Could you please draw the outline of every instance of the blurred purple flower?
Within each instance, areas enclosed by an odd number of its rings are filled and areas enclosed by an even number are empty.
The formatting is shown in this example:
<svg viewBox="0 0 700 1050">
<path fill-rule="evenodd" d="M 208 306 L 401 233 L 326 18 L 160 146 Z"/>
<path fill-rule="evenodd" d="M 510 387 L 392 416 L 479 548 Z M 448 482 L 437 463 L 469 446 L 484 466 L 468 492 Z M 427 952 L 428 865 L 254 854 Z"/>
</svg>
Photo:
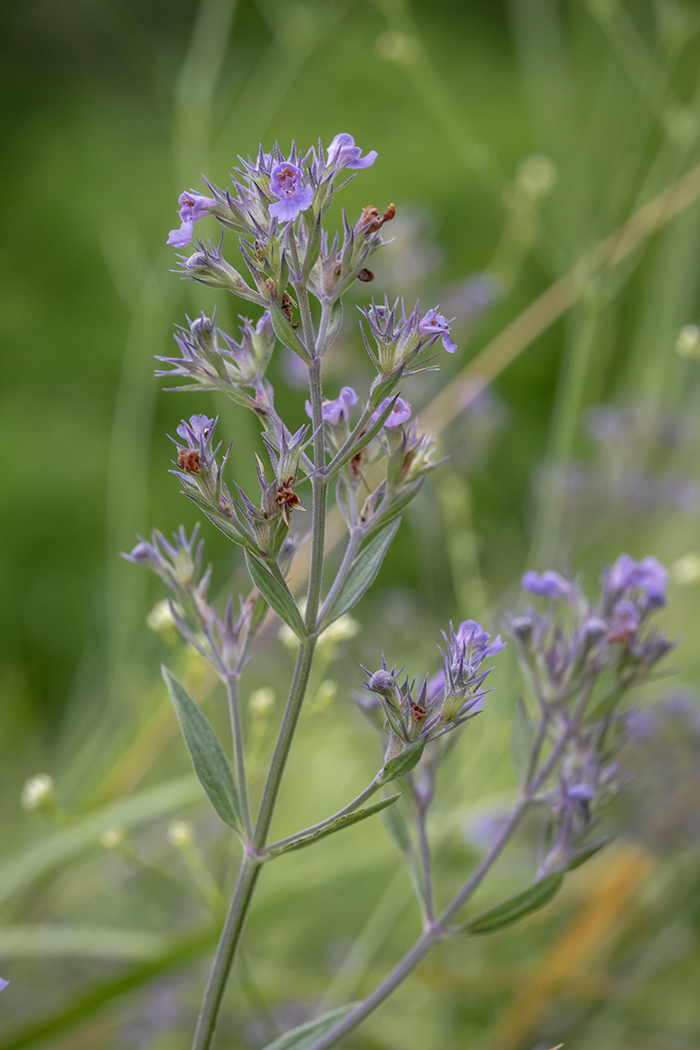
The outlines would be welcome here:
<svg viewBox="0 0 700 1050">
<path fill-rule="evenodd" d="M 534 594 L 547 597 L 555 600 L 568 599 L 573 592 L 573 586 L 559 574 L 554 571 L 548 570 L 541 574 L 534 571 L 528 571 L 522 577 L 521 583 L 524 590 Z"/>
<path fill-rule="evenodd" d="M 418 332 L 421 336 L 428 335 L 441 335 L 443 346 L 446 351 L 450 353 L 456 353 L 457 346 L 450 337 L 449 328 L 449 323 L 444 315 L 438 314 L 436 308 L 430 308 L 423 316 L 418 325 Z"/>
<path fill-rule="evenodd" d="M 372 165 L 378 156 L 377 152 L 372 150 L 362 159 L 361 154 L 361 148 L 355 145 L 354 137 L 347 133 L 340 133 L 334 137 L 328 148 L 328 159 L 327 163 L 329 167 L 335 165 L 336 168 L 363 169 Z"/>
<path fill-rule="evenodd" d="M 5 979 L 0 978 L 0 991 L 4 990 L 8 985 L 9 981 Z"/>
<path fill-rule="evenodd" d="M 384 423 L 384 427 L 391 432 L 394 432 L 411 418 L 411 407 L 409 403 L 403 399 L 399 397 Z M 378 407 L 371 417 L 371 422 L 375 423 L 381 414 L 391 402 L 392 398 L 385 398 Z"/>
<path fill-rule="evenodd" d="M 296 219 L 299 213 L 307 209 L 313 201 L 313 189 L 310 185 L 304 186 L 302 180 L 302 170 L 289 162 L 283 162 L 272 169 L 271 176 L 270 191 L 280 199 L 269 207 L 270 214 L 282 222 Z"/>
<path fill-rule="evenodd" d="M 607 579 L 608 586 L 614 591 L 637 588 L 642 589 L 652 607 L 664 605 L 666 601 L 665 592 L 668 581 L 668 573 L 665 567 L 653 556 L 647 556 L 638 563 L 628 555 L 624 554 L 618 558 L 609 571 Z"/>
<path fill-rule="evenodd" d="M 358 400 L 358 396 L 352 387 L 343 387 L 335 400 L 324 400 L 322 408 L 323 420 L 334 426 L 338 426 L 341 418 L 347 423 L 351 414 L 352 409 Z M 307 400 L 305 404 L 305 410 L 309 418 L 313 418 L 311 403 Z"/>
<path fill-rule="evenodd" d="M 178 202 L 181 206 L 179 213 L 181 224 L 180 228 L 171 230 L 168 237 L 167 243 L 177 248 L 185 248 L 192 239 L 195 222 L 210 212 L 218 205 L 215 199 L 204 196 L 193 191 L 189 191 L 180 195 Z"/>
<path fill-rule="evenodd" d="M 651 739 L 657 727 L 657 716 L 654 710 L 649 708 L 637 707 L 632 709 L 626 714 L 625 723 L 630 738 L 639 741 Z"/>
<path fill-rule="evenodd" d="M 591 787 L 582 783 L 574 784 L 566 788 L 566 793 L 569 799 L 586 804 L 590 803 L 594 797 L 595 792 Z"/>
<path fill-rule="evenodd" d="M 636 606 L 627 601 L 621 600 L 614 605 L 614 615 L 607 638 L 611 642 L 628 642 L 633 639 L 638 629 L 640 614 Z"/>
</svg>

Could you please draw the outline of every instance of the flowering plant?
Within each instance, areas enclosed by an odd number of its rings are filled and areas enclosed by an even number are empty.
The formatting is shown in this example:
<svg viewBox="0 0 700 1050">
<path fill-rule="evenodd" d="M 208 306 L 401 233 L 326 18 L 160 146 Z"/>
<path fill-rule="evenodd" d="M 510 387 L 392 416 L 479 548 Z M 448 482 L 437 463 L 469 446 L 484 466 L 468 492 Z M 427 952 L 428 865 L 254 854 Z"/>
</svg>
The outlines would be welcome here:
<svg viewBox="0 0 700 1050">
<path fill-rule="evenodd" d="M 376 374 L 363 396 L 347 385 L 331 400 L 323 395 L 322 364 L 342 328 L 342 298 L 354 282 L 374 279 L 366 263 L 383 246 L 382 231 L 396 209 L 367 206 L 353 225 L 343 213 L 342 239 L 323 228 L 326 215 L 345 182 L 343 171 L 365 169 L 376 161 L 344 133 L 304 154 L 261 151 L 235 169 L 231 190 L 208 184 L 209 197 L 191 191 L 180 196 L 180 227 L 170 233 L 169 244 L 187 250 L 199 219 L 213 214 L 224 229 L 218 245 L 200 240 L 181 259 L 182 277 L 230 291 L 263 309 L 258 321 L 245 318 L 236 340 L 203 314 L 175 333 L 180 356 L 161 357 L 163 376 L 185 377 L 180 390 L 218 390 L 257 415 L 270 468 L 256 460 L 260 493 L 254 498 L 229 476 L 230 448 L 216 441 L 217 419 L 196 413 L 176 428 L 174 473 L 205 518 L 243 551 L 251 591 L 218 613 L 208 596 L 210 569 L 204 569 L 198 530 L 141 540 L 127 558 L 156 572 L 171 591 L 170 610 L 179 631 L 211 666 L 226 688 L 232 735 L 232 763 L 207 718 L 169 669 L 163 673 L 195 771 L 215 810 L 243 844 L 239 872 L 202 1005 L 193 1046 L 202 1050 L 212 1045 L 222 998 L 261 870 L 274 860 L 381 812 L 412 874 L 424 926 L 414 945 L 380 984 L 361 1001 L 343 1006 L 287 1034 L 275 1045 L 320 1050 L 335 1044 L 385 1000 L 441 938 L 483 934 L 506 927 L 551 901 L 567 873 L 603 847 L 608 837 L 596 835 L 600 809 L 617 789 L 616 753 L 625 733 L 619 702 L 630 688 L 644 680 L 671 645 L 652 625 L 653 614 L 665 600 L 666 572 L 653 556 L 638 562 L 624 554 L 604 573 L 600 598 L 589 602 L 579 585 L 553 571 L 524 573 L 523 588 L 545 604 L 507 621 L 529 689 L 515 712 L 513 741 L 520 791 L 479 863 L 447 902 L 437 906 L 428 823 L 441 762 L 487 702 L 487 679 L 505 644 L 472 619 L 446 628 L 440 648 L 443 666 L 435 675 L 413 680 L 377 652 L 377 669 L 364 668 L 366 691 L 357 700 L 381 736 L 383 757 L 369 786 L 337 812 L 278 841 L 269 841 L 270 827 L 321 634 L 353 608 L 372 585 L 409 504 L 436 466 L 433 438 L 420 428 L 400 390 L 406 378 L 426 370 L 429 352 L 440 340 L 445 351 L 455 353 L 448 319 L 437 310 L 372 301 L 362 312 L 361 335 Z M 296 663 L 262 795 L 253 813 L 238 687 L 269 608 L 296 640 Z M 525 817 L 532 810 L 541 822 L 535 880 L 518 894 L 478 915 L 464 918 L 463 910 Z M 267 370 L 277 342 L 298 356 L 309 373 L 308 424 L 292 432 L 278 412 Z M 309 559 L 305 603 L 298 601 L 288 583 L 289 569 L 305 537 L 295 533 L 303 503 L 310 510 Z M 346 527 L 345 553 L 335 574 L 328 574 L 325 545 L 330 492 Z M 237 233 L 248 281 L 223 256 L 224 232 Z M 364 467 L 371 462 L 376 485 L 368 487 Z M 413 830 L 396 806 L 401 796 Z"/>
</svg>

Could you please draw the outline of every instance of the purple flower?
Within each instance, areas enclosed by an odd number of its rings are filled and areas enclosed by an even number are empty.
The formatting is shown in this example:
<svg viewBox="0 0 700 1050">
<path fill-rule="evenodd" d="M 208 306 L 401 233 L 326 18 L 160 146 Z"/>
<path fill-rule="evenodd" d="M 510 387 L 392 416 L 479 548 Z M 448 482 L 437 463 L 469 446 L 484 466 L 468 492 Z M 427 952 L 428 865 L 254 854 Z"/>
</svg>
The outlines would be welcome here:
<svg viewBox="0 0 700 1050">
<path fill-rule="evenodd" d="M 657 726 L 657 715 L 652 709 L 648 708 L 637 707 L 631 709 L 627 714 L 625 720 L 626 729 L 629 735 L 632 740 L 641 741 L 650 739 L 655 733 Z"/>
<path fill-rule="evenodd" d="M 472 660 L 477 654 L 479 662 L 485 658 L 496 654 L 504 649 L 506 644 L 499 635 L 490 643 L 490 633 L 485 632 L 475 620 L 466 620 L 459 624 L 454 636 L 457 643 L 473 653 Z"/>
<path fill-rule="evenodd" d="M 204 196 L 193 191 L 189 191 L 180 195 L 178 202 L 181 206 L 179 213 L 181 224 L 180 228 L 171 230 L 168 237 L 167 243 L 177 248 L 185 248 L 192 239 L 195 222 L 210 212 L 218 205 L 215 199 Z"/>
<path fill-rule="evenodd" d="M 216 425 L 216 420 L 210 418 L 203 414 L 197 414 L 190 417 L 189 422 L 183 421 L 177 428 L 177 433 L 188 445 L 192 449 L 198 449 L 206 447 L 207 443 L 213 434 L 213 430 Z"/>
<path fill-rule="evenodd" d="M 607 581 L 610 588 L 615 591 L 625 589 L 638 588 L 643 591 L 652 607 L 664 605 L 666 601 L 665 592 L 668 581 L 668 574 L 666 569 L 654 556 L 648 556 L 637 562 L 628 555 L 624 554 L 618 558 L 609 571 Z"/>
<path fill-rule="evenodd" d="M 626 643 L 632 640 L 636 634 L 640 618 L 639 610 L 630 602 L 622 600 L 616 603 L 613 610 L 614 615 L 607 638 L 610 642 Z"/>
<path fill-rule="evenodd" d="M 450 337 L 449 330 L 449 323 L 445 316 L 437 313 L 437 308 L 430 308 L 423 316 L 418 325 L 418 331 L 421 336 L 428 335 L 441 335 L 443 346 L 447 352 L 452 353 L 456 352 L 457 346 Z"/>
<path fill-rule="evenodd" d="M 530 570 L 524 574 L 521 581 L 523 589 L 531 593 L 547 597 L 555 600 L 566 599 L 572 594 L 572 585 L 556 572 L 549 570 L 541 574 Z"/>
<path fill-rule="evenodd" d="M 384 423 L 384 427 L 391 432 L 395 432 L 401 426 L 408 421 L 411 415 L 411 407 L 409 403 L 403 399 L 399 397 Z M 372 415 L 371 422 L 375 423 L 379 417 L 393 399 L 385 398 L 380 404 L 377 409 Z"/>
<path fill-rule="evenodd" d="M 0 991 L 4 990 L 8 985 L 9 981 L 5 979 L 0 978 Z"/>
<path fill-rule="evenodd" d="M 372 165 L 378 156 L 377 152 L 372 150 L 362 159 L 361 154 L 361 148 L 356 146 L 353 137 L 347 133 L 340 133 L 334 137 L 328 149 L 328 167 L 335 165 L 336 168 L 363 169 Z"/>
<path fill-rule="evenodd" d="M 574 784 L 566 788 L 566 793 L 569 799 L 580 802 L 586 805 L 593 800 L 595 792 L 591 787 L 582 783 Z"/>
<path fill-rule="evenodd" d="M 353 406 L 358 402 L 358 396 L 352 387 L 343 387 L 335 400 L 324 400 L 322 408 L 322 416 L 324 421 L 329 423 L 333 426 L 338 426 L 342 418 L 347 423 L 351 414 Z M 307 400 L 305 404 L 305 409 L 309 418 L 314 418 L 311 403 Z"/>
<path fill-rule="evenodd" d="M 282 222 L 296 219 L 299 213 L 307 209 L 313 201 L 313 190 L 311 186 L 304 186 L 302 182 L 302 170 L 289 162 L 283 162 L 272 169 L 271 176 L 270 191 L 280 199 L 269 207 L 270 214 Z"/>
</svg>

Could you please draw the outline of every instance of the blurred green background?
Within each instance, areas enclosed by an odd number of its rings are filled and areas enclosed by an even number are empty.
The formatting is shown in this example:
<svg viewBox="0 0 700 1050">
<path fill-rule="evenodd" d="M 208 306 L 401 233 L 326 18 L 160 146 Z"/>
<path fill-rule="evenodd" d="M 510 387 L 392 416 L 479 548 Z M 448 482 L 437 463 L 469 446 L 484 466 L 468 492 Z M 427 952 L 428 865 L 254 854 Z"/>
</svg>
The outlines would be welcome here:
<svg viewBox="0 0 700 1050">
<path fill-rule="evenodd" d="M 233 437 L 236 480 L 249 481 L 259 440 L 250 418 L 203 395 L 161 393 L 152 356 L 171 353 L 173 325 L 205 308 L 233 333 L 239 305 L 174 275 L 175 254 L 164 244 L 183 188 L 202 190 L 201 173 L 223 186 L 234 160 L 278 139 L 283 150 L 347 131 L 380 158 L 344 191 L 347 213 L 395 202 L 394 242 L 375 263 L 374 295 L 404 295 L 453 314 L 461 353 L 405 392 L 419 410 L 450 380 L 465 407 L 440 436 L 450 459 L 409 513 L 375 588 L 357 609 L 358 634 L 329 651 L 294 751 L 278 826 L 282 834 L 343 804 L 377 768 L 376 743 L 348 697 L 380 651 L 418 675 L 436 668 L 436 645 L 448 620 L 472 616 L 497 630 L 505 608 L 519 608 L 518 577 L 525 567 L 579 572 L 592 593 L 602 564 L 621 553 L 657 555 L 674 570 L 664 628 L 682 644 L 668 663 L 681 673 L 654 684 L 647 701 L 674 693 L 662 742 L 629 753 L 633 802 L 618 808 L 619 843 L 572 877 L 559 901 L 511 933 L 441 947 L 399 995 L 346 1044 L 359 1050 L 446 1047 L 670 1050 L 700 1047 L 698 841 L 700 629 L 699 363 L 693 330 L 685 330 L 686 358 L 675 352 L 680 330 L 699 321 L 700 174 L 683 181 L 686 206 L 669 222 L 661 211 L 619 263 L 578 266 L 570 310 L 546 298 L 534 312 L 533 342 L 516 330 L 472 372 L 494 383 L 470 402 L 462 371 L 506 326 L 640 208 L 700 162 L 700 6 L 692 0 L 97 0 L 24 0 L 1 13 L 4 232 L 0 441 L 6 460 L 0 547 L 3 861 L 0 865 L 0 966 L 12 983 L 0 1000 L 0 1047 L 186 1048 L 216 930 L 193 876 L 166 836 L 169 819 L 187 816 L 218 885 L 229 891 L 235 859 L 194 785 L 157 670 L 165 658 L 217 712 L 205 670 L 172 637 L 145 624 L 162 591 L 118 556 L 155 525 L 167 533 L 197 518 L 170 475 L 170 432 L 190 412 L 222 412 L 222 433 Z M 264 879 L 219 1040 L 231 1050 L 260 1046 L 316 1009 L 331 982 L 330 1004 L 369 990 L 410 942 L 419 921 L 391 844 L 378 822 L 280 862 Z M 471 727 L 443 783 L 435 835 L 445 894 L 479 853 L 467 829 L 510 791 L 509 722 L 520 686 L 512 657 L 495 673 L 490 710 Z M 245 681 L 244 698 L 270 686 L 278 699 L 250 707 L 247 720 L 260 779 L 292 660 L 270 632 Z M 357 335 L 350 322 L 327 364 L 328 391 L 369 377 Z M 41 769 L 55 778 L 65 827 L 19 809 L 20 785 Z M 216 590 L 244 588 L 239 556 L 205 528 Z M 290 425 L 302 424 L 304 395 L 282 356 L 272 368 Z M 499 870 L 494 899 L 532 876 L 526 841 Z M 107 851 L 100 833 L 128 827 L 127 849 Z M 161 880 L 164 869 L 188 884 L 193 900 Z"/>
</svg>

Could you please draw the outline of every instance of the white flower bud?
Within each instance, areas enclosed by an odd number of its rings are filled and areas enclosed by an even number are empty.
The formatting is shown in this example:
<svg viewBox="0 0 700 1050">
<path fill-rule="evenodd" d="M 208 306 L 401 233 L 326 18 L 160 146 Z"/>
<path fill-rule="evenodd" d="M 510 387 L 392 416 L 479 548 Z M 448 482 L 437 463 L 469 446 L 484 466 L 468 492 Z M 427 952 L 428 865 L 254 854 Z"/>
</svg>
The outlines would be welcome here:
<svg viewBox="0 0 700 1050">
<path fill-rule="evenodd" d="M 23 808 L 30 811 L 40 809 L 46 806 L 52 799 L 54 787 L 54 780 L 47 774 L 39 774 L 26 781 L 21 793 L 21 804 Z"/>
<path fill-rule="evenodd" d="M 192 824 L 187 821 L 173 821 L 169 826 L 167 832 L 167 837 L 169 842 L 178 849 L 186 849 L 193 844 L 194 836 L 194 829 Z"/>
<path fill-rule="evenodd" d="M 102 832 L 99 837 L 99 842 L 105 849 L 112 850 L 117 848 L 124 843 L 126 835 L 125 830 L 121 827 L 111 827 Z"/>
<path fill-rule="evenodd" d="M 274 690 L 269 687 L 263 687 L 254 691 L 249 698 L 248 705 L 250 710 L 253 715 L 258 716 L 266 715 L 274 705 L 276 697 Z"/>
<path fill-rule="evenodd" d="M 685 358 L 696 359 L 700 359 L 700 327 L 694 324 L 689 324 L 682 327 L 677 338 L 675 348 L 678 355 Z"/>
</svg>

